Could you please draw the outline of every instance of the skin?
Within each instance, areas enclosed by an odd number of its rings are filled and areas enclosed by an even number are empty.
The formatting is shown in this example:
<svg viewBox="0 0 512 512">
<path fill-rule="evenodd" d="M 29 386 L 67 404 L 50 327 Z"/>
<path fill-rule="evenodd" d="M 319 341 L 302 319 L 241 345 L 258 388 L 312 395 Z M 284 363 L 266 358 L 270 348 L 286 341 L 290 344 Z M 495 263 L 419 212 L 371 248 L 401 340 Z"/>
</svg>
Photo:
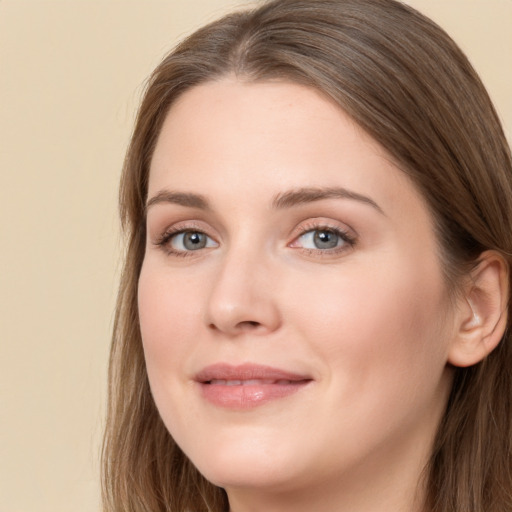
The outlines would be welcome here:
<svg viewBox="0 0 512 512">
<path fill-rule="evenodd" d="M 432 220 L 420 194 L 382 148 L 350 120 L 341 109 L 312 89 L 284 82 L 245 83 L 230 77 L 190 89 L 172 106 L 161 131 L 151 164 L 148 199 L 146 252 L 139 282 L 139 316 L 151 390 L 161 415 L 172 436 L 206 478 L 227 490 L 232 512 L 259 511 L 312 511 L 389 512 L 422 510 L 421 473 L 427 461 L 435 432 L 445 406 L 452 378 L 447 360 L 457 334 L 452 304 L 443 275 Z M 262 364 L 309 376 L 313 381 L 296 393 L 244 411 L 217 407 L 203 398 L 193 377 L 205 366 L 221 362 Z M 276 197 L 298 189 L 343 189 L 368 198 L 329 197 L 274 207 Z M 338 237 L 335 249 L 318 248 L 314 241 L 315 229 L 344 231 L 353 242 Z M 170 230 L 206 233 L 206 247 L 195 250 L 185 248 L 182 234 L 170 235 Z M 176 204 L 168 192 L 200 194 L 210 206 Z"/>
</svg>

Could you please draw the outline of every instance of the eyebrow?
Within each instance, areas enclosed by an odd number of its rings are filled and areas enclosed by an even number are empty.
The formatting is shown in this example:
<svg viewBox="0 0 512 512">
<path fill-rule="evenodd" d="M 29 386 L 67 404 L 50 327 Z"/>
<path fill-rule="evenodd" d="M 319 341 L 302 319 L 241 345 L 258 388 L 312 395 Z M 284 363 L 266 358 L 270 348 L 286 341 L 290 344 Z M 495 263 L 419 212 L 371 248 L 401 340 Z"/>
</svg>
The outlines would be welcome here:
<svg viewBox="0 0 512 512">
<path fill-rule="evenodd" d="M 211 209 L 208 201 L 204 196 L 193 193 L 173 192 L 166 190 L 162 190 L 146 202 L 146 212 L 153 205 L 164 203 L 170 203 L 192 208 L 207 210 Z"/>
<path fill-rule="evenodd" d="M 380 213 L 385 215 L 383 210 L 375 201 L 368 197 L 342 187 L 325 187 L 321 188 L 299 188 L 277 194 L 274 198 L 271 204 L 274 209 L 287 209 L 301 204 L 305 204 L 327 199 L 346 199 L 353 200 L 364 203 L 374 208 Z M 176 204 L 182 206 L 204 210 L 211 210 L 210 204 L 206 197 L 200 194 L 183 192 L 174 192 L 166 190 L 162 190 L 147 201 L 146 207 L 146 211 L 154 205 L 164 203 Z"/>
<path fill-rule="evenodd" d="M 375 201 L 368 197 L 342 187 L 328 187 L 324 188 L 301 188 L 285 192 L 277 195 L 272 202 L 272 206 L 277 209 L 289 208 L 301 204 L 309 203 L 326 199 L 336 198 L 337 199 L 349 199 L 364 203 L 374 208 L 380 213 L 385 215 L 383 210 Z"/>
</svg>

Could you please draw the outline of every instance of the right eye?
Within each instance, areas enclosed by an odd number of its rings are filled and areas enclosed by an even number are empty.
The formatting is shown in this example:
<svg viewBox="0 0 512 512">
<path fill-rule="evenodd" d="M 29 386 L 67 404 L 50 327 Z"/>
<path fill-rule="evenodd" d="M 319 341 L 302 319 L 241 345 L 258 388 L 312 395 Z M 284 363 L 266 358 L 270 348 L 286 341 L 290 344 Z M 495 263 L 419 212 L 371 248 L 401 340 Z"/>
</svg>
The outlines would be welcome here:
<svg viewBox="0 0 512 512">
<path fill-rule="evenodd" d="M 204 233 L 199 231 L 191 230 L 189 231 L 183 231 L 168 235 L 165 239 L 162 244 L 171 250 L 171 252 L 182 253 L 200 250 L 206 248 L 215 247 L 218 245 L 214 240 Z"/>
</svg>

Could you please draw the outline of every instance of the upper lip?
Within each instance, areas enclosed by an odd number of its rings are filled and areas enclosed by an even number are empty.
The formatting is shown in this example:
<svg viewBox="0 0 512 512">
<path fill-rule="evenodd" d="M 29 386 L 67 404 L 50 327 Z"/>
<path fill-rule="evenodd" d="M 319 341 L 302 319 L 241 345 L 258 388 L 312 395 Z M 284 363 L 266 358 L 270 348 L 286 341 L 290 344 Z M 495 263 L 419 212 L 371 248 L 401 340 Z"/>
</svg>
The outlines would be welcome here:
<svg viewBox="0 0 512 512">
<path fill-rule="evenodd" d="M 273 380 L 278 381 L 282 380 L 293 381 L 299 381 L 312 380 L 308 375 L 300 374 L 268 366 L 256 364 L 248 363 L 240 365 L 232 365 L 225 363 L 219 363 L 207 366 L 198 372 L 195 376 L 196 382 L 205 383 L 214 380 L 237 380 L 241 381 L 250 380 Z"/>
</svg>

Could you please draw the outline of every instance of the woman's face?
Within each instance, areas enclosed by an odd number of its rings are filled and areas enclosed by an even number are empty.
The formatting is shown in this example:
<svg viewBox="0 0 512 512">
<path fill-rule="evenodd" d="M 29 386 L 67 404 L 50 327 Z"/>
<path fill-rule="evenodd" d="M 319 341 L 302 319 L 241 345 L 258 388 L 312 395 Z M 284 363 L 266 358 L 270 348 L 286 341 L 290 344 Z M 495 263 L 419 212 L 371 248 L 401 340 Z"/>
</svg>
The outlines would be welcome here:
<svg viewBox="0 0 512 512">
<path fill-rule="evenodd" d="M 394 481 L 417 480 L 444 408 L 451 379 L 445 364 L 453 331 L 448 293 L 443 278 L 430 215 L 419 193 L 386 153 L 339 108 L 311 89 L 283 82 L 245 83 L 228 79 L 191 88 L 172 107 L 163 126 L 151 163 L 147 215 L 147 246 L 139 283 L 139 314 L 147 368 L 154 399 L 166 425 L 176 442 L 206 477 L 233 495 L 247 489 L 265 489 L 283 492 L 333 482 L 355 485 L 360 478 L 387 486 Z"/>
</svg>

